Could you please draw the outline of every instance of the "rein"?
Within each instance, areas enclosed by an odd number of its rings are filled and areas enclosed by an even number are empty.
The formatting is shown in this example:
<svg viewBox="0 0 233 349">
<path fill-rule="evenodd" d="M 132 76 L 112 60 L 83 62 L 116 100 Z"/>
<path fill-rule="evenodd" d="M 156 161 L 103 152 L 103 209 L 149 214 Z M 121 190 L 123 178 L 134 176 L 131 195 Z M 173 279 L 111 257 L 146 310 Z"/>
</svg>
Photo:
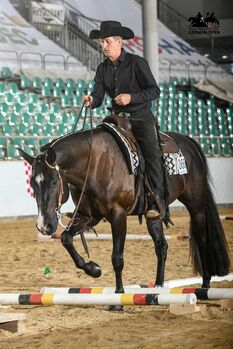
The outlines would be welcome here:
<svg viewBox="0 0 233 349">
<path fill-rule="evenodd" d="M 67 226 L 63 225 L 61 221 L 61 216 L 60 209 L 62 205 L 62 200 L 64 193 L 64 187 L 62 178 L 59 167 L 56 163 L 53 165 L 49 164 L 49 163 L 45 157 L 45 162 L 48 167 L 56 170 L 58 175 L 59 181 L 59 188 L 58 205 L 55 211 L 56 211 L 57 216 L 59 224 L 68 231 L 71 227 L 73 225 L 79 220 L 76 216 L 82 202 L 83 196 L 86 188 L 87 182 L 89 175 L 92 156 L 93 133 L 93 116 L 92 109 L 90 109 L 90 127 L 91 125 L 90 132 L 91 130 L 90 137 L 90 148 L 89 152 L 88 159 L 86 174 L 84 182 L 80 196 L 74 212 L 73 213 L 72 217 Z M 84 105 L 84 103 L 83 103 L 77 119 L 73 129 L 73 133 L 74 132 L 83 109 Z M 87 117 L 87 113 L 88 107 L 85 108 L 85 113 L 82 127 L 81 132 L 82 130 L 83 132 Z"/>
</svg>

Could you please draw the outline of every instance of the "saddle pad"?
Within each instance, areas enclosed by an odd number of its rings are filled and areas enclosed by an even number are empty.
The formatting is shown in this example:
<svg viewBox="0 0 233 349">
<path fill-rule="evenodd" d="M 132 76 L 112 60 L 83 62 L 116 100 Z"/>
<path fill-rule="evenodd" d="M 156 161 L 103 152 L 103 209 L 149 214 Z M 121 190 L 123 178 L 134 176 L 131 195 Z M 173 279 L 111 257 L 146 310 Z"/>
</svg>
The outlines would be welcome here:
<svg viewBox="0 0 233 349">
<path fill-rule="evenodd" d="M 109 131 L 116 141 L 120 148 L 126 160 L 127 165 L 130 173 L 136 175 L 139 173 L 139 160 L 138 153 L 133 150 L 131 146 L 126 137 L 125 138 L 115 124 L 111 123 L 107 123 L 103 122 L 97 127 L 104 127 L 108 131 Z M 185 159 L 180 149 L 177 153 L 163 153 L 162 159 L 166 175 L 182 175 L 188 173 L 187 169 Z"/>
</svg>

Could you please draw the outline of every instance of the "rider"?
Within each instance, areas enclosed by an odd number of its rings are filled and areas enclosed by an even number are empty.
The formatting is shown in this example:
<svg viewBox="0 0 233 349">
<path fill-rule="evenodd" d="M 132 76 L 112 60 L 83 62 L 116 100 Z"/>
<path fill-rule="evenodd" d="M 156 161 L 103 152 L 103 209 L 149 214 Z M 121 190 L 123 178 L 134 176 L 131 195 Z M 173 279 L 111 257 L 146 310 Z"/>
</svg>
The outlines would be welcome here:
<svg viewBox="0 0 233 349">
<path fill-rule="evenodd" d="M 93 109 L 101 105 L 106 91 L 112 99 L 112 107 L 115 114 L 122 112 L 129 115 L 133 132 L 139 144 L 145 159 L 146 169 L 149 181 L 155 195 L 154 200 L 150 203 L 146 214 L 146 218 L 157 219 L 163 219 L 166 213 L 166 201 L 165 194 L 164 177 L 162 165 L 162 152 L 159 144 L 158 133 L 154 116 L 151 110 L 151 102 L 159 96 L 160 90 L 152 74 L 147 61 L 142 57 L 126 52 L 122 47 L 122 40 L 134 38 L 134 34 L 131 29 L 122 26 L 120 22 L 114 21 L 103 21 L 100 26 L 100 30 L 92 30 L 90 33 L 90 39 L 99 39 L 104 55 L 108 58 L 98 65 L 94 81 L 94 87 L 91 95 L 84 95 L 82 98 L 86 106 L 90 106 Z"/>
</svg>

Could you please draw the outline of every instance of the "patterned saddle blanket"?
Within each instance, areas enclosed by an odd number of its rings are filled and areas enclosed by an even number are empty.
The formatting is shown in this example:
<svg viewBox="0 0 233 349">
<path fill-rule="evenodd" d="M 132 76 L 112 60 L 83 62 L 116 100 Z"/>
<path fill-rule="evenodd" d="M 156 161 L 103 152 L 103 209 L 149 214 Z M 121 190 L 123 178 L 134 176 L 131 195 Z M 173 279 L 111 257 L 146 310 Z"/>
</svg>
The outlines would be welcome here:
<svg viewBox="0 0 233 349">
<path fill-rule="evenodd" d="M 127 126 L 119 124 L 119 118 L 121 118 L 120 123 L 122 118 L 115 115 L 111 115 L 103 120 L 103 121 L 98 127 L 102 127 L 108 131 L 113 137 L 116 141 L 122 152 L 125 158 L 128 168 L 130 174 L 136 175 L 139 173 L 140 159 L 135 139 L 130 130 L 127 130 Z M 163 164 L 166 175 L 182 175 L 188 173 L 185 159 L 181 151 L 175 142 L 171 137 L 164 133 L 160 133 L 160 137 L 162 142 L 163 160 Z"/>
</svg>

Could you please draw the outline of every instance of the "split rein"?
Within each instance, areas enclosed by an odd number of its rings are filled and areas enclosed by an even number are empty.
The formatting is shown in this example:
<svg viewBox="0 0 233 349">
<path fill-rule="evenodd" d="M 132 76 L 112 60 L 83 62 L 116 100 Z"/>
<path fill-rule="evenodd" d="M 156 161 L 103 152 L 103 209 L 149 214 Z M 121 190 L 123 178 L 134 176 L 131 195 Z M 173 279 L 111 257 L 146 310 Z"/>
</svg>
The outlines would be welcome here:
<svg viewBox="0 0 233 349">
<path fill-rule="evenodd" d="M 60 221 L 62 216 L 60 210 L 64 193 L 64 189 L 63 180 L 61 175 L 59 166 L 57 164 L 53 165 L 49 164 L 46 158 L 45 157 L 45 162 L 48 167 L 56 170 L 58 175 L 59 181 L 59 189 L 58 204 L 56 209 L 55 210 L 57 217 L 59 225 L 61 226 L 68 231 L 75 222 L 79 220 L 76 216 L 80 207 L 86 187 L 88 178 L 89 177 L 92 154 L 93 132 L 93 115 L 91 107 L 90 109 L 90 146 L 87 166 L 85 179 L 83 184 L 81 193 L 77 204 L 74 212 L 73 213 L 72 217 L 67 226 L 63 225 L 64 224 Z M 72 133 L 75 132 L 76 127 L 81 116 L 85 103 L 84 101 L 83 103 L 78 116 L 76 122 L 72 131 Z M 84 129 L 87 117 L 87 113 L 88 107 L 85 107 L 85 111 L 83 123 L 81 131 L 85 130 Z"/>
</svg>

